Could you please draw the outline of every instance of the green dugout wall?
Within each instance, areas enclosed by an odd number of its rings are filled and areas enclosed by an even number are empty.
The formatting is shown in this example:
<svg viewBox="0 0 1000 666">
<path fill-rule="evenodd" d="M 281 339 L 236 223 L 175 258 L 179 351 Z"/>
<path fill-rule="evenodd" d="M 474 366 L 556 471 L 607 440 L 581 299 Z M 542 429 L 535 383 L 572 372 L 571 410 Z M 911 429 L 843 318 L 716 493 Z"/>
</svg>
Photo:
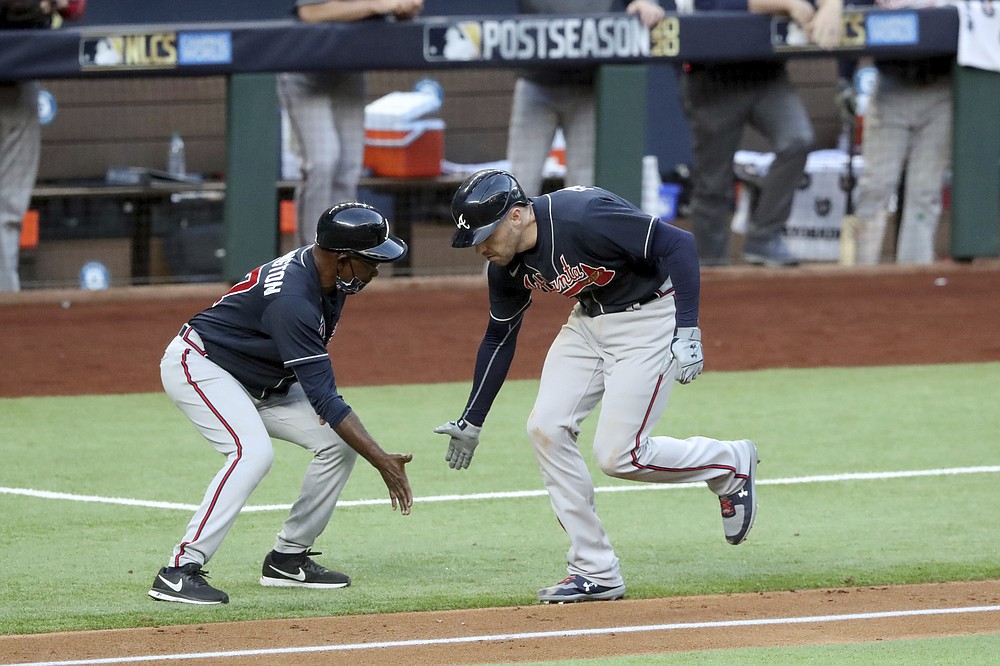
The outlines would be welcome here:
<svg viewBox="0 0 1000 666">
<path fill-rule="evenodd" d="M 227 153 L 226 191 L 224 211 L 225 227 L 225 256 L 223 267 L 225 279 L 232 282 L 240 281 L 249 269 L 274 258 L 279 242 L 277 180 L 280 160 L 280 113 L 276 90 L 276 77 L 272 74 L 243 74 L 230 76 L 228 84 Z"/>
<path fill-rule="evenodd" d="M 954 115 L 953 128 L 951 253 L 953 258 L 960 261 L 981 257 L 1000 257 L 1000 73 L 956 66 L 954 80 Z"/>
</svg>

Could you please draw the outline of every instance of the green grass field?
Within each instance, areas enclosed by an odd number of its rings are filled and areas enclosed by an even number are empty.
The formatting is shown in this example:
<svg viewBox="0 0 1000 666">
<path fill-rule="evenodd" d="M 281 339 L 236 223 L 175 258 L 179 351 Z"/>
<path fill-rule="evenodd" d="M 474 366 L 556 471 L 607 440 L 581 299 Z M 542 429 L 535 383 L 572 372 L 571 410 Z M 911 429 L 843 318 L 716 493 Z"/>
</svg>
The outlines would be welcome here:
<svg viewBox="0 0 1000 666">
<path fill-rule="evenodd" d="M 260 564 L 297 492 L 308 456 L 294 445 L 276 442 L 276 463 L 208 568 L 212 583 L 231 594 L 232 604 L 208 609 L 153 602 L 145 595 L 153 576 L 167 558 L 221 459 L 162 394 L 0 400 L 0 437 L 5 457 L 0 479 L 0 599 L 0 634 L 235 620 L 533 604 L 535 590 L 564 576 L 566 539 L 551 513 L 523 428 L 537 385 L 527 381 L 508 383 L 498 400 L 471 468 L 455 473 L 443 460 L 445 438 L 430 432 L 464 405 L 468 385 L 452 384 L 347 389 L 345 396 L 386 449 L 414 453 L 408 472 L 417 499 L 411 516 L 404 517 L 379 500 L 386 495 L 377 473 L 361 460 L 330 525 L 315 547 L 321 562 L 352 574 L 353 586 L 329 596 L 296 589 L 279 595 L 257 584 Z M 617 481 L 594 471 L 600 513 L 620 558 L 631 598 L 780 589 L 1000 578 L 1000 523 L 993 514 L 1000 471 L 1000 363 L 991 364 L 710 373 L 688 386 L 676 386 L 657 432 L 680 436 L 751 437 L 759 443 L 761 512 L 750 540 L 736 549 L 724 543 L 714 495 L 702 487 L 673 487 Z M 852 475 L 971 468 L 962 473 L 866 478 Z M 740 663 L 787 663 L 762 650 Z M 589 460 L 592 431 L 585 429 L 580 442 Z M 615 663 L 694 663 L 664 659 Z M 26 564 L 45 575 L 21 575 Z M 27 490 L 66 494 L 52 499 Z M 787 658 L 807 660 L 808 650 Z M 861 653 L 843 659 L 867 661 Z"/>
<path fill-rule="evenodd" d="M 730 666 L 737 663 L 741 666 L 799 666 L 803 664 L 871 664 L 909 666 L 917 664 L 932 664 L 936 666 L 959 666 L 995 664 L 1000 662 L 1000 634 L 990 636 L 953 637 L 918 640 L 885 641 L 860 644 L 726 650 L 713 650 L 683 653 L 639 656 L 625 658 L 563 661 L 553 662 L 535 662 L 532 666 Z"/>
</svg>

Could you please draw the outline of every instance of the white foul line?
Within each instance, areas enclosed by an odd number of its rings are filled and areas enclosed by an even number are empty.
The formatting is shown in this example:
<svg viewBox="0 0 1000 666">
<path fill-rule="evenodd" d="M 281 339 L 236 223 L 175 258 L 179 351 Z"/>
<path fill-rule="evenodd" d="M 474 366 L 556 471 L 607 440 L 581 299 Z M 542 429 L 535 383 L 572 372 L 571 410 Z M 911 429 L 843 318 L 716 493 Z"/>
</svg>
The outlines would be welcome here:
<svg viewBox="0 0 1000 666">
<path fill-rule="evenodd" d="M 817 483 L 877 480 L 972 474 L 1000 473 L 1000 466 L 981 466 L 922 470 L 858 473 L 850 473 L 769 479 L 759 479 L 756 484 L 780 486 Z M 24 488 L 0 487 L 0 494 L 17 495 L 45 499 L 74 501 L 193 512 L 198 509 L 198 505 L 137 499 L 81 495 Z M 534 490 L 429 496 L 415 498 L 414 503 L 430 503 L 459 501 L 526 498 L 547 496 L 546 490 Z M 684 483 L 680 484 L 648 484 L 598 487 L 594 490 L 599 493 L 636 492 L 704 487 L 702 483 Z M 365 499 L 361 500 L 342 500 L 337 503 L 338 508 L 358 506 L 389 505 L 389 499 Z M 240 511 L 250 513 L 276 511 L 289 511 L 291 504 L 275 505 L 247 505 Z"/>
<path fill-rule="evenodd" d="M 468 636 L 434 639 L 422 639 L 331 645 L 173 654 L 22 663 L 17 666 L 88 666 L 102 664 L 117 664 L 162 661 L 280 655 L 325 652 L 341 652 L 376 649 L 433 646 L 485 642 L 606 635 L 611 634 L 740 627 L 835 622 L 940 615 L 992 612 L 1000 611 L 1000 605 L 986 606 L 892 611 L 848 614 L 705 622 L 677 623 L 653 625 L 608 627 L 588 629 Z"/>
</svg>

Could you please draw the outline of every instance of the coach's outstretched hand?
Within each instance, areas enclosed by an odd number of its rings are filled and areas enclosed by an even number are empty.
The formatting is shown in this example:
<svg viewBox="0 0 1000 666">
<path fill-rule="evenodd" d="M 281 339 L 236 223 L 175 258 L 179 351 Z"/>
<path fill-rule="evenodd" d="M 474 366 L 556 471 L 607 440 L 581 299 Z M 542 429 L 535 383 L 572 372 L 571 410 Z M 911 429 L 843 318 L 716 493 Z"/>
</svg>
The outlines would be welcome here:
<svg viewBox="0 0 1000 666">
<path fill-rule="evenodd" d="M 413 496 L 404 465 L 412 460 L 412 454 L 395 454 L 385 452 L 367 431 L 356 414 L 352 410 L 334 430 L 346 443 L 378 470 L 388 490 L 393 510 L 399 508 L 403 516 L 409 514 L 413 503 Z"/>
<path fill-rule="evenodd" d="M 474 455 L 474 451 L 478 444 L 481 427 L 473 425 L 462 419 L 448 422 L 434 429 L 435 433 L 448 435 L 451 437 L 445 458 L 451 469 L 467 469 Z"/>
<path fill-rule="evenodd" d="M 671 351 L 679 366 L 679 370 L 676 379 L 680 384 L 686 384 L 697 378 L 704 369 L 704 360 L 701 339 L 701 330 L 697 327 L 677 328 L 677 333 L 670 347 Z"/>
<path fill-rule="evenodd" d="M 386 459 L 376 466 L 388 490 L 393 510 L 398 507 L 403 515 L 409 515 L 413 501 L 412 493 L 404 467 L 406 463 L 412 462 L 412 454 L 387 454 Z"/>
</svg>

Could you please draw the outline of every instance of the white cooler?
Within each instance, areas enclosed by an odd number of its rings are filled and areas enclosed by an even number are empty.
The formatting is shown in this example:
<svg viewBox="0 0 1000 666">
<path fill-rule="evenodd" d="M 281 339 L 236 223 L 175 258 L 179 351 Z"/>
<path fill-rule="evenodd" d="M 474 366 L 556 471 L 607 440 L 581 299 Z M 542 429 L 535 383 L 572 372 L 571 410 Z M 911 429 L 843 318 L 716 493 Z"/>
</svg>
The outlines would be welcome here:
<svg viewBox="0 0 1000 666">
<path fill-rule="evenodd" d="M 439 118 L 426 118 L 422 117 L 440 109 L 442 100 L 439 88 L 424 87 L 418 82 L 417 89 L 411 92 L 392 92 L 366 105 L 365 112 L 365 127 L 366 139 L 364 164 L 375 176 L 400 177 L 427 177 L 441 174 L 444 146 L 444 121 Z"/>
<path fill-rule="evenodd" d="M 804 261 L 838 261 L 840 254 L 839 242 L 842 219 L 846 210 L 846 192 L 843 188 L 847 174 L 848 154 L 839 150 L 819 150 L 809 154 L 803 177 L 794 197 L 791 212 L 786 225 L 785 239 L 790 251 Z M 764 175 L 774 157 L 772 153 L 758 153 L 750 151 L 738 151 L 734 158 L 734 167 Z M 733 223 L 733 230 L 739 233 L 745 233 L 745 219 L 748 199 L 745 195 L 740 197 Z M 855 156 L 853 162 L 855 187 L 863 166 L 862 156 Z"/>
</svg>

